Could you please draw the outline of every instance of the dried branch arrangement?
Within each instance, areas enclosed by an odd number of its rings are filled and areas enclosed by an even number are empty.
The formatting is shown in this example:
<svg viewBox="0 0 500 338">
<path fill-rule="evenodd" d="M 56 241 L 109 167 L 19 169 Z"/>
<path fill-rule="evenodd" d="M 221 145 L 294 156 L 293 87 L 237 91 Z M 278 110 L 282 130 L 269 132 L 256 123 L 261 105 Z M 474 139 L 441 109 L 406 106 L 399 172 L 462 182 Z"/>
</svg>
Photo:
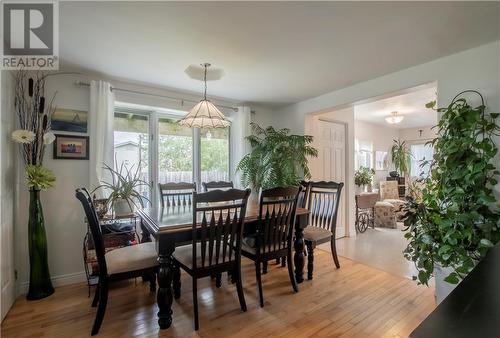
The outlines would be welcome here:
<svg viewBox="0 0 500 338">
<path fill-rule="evenodd" d="M 15 141 L 21 144 L 21 152 L 26 165 L 41 165 L 43 160 L 45 145 L 52 143 L 55 137 L 50 131 L 50 126 L 51 116 L 55 109 L 54 103 L 55 93 L 48 102 L 45 96 L 45 82 L 48 75 L 41 72 L 28 72 L 24 70 L 19 70 L 15 76 L 15 97 L 14 104 L 19 121 L 20 129 L 13 132 L 12 136 Z"/>
</svg>

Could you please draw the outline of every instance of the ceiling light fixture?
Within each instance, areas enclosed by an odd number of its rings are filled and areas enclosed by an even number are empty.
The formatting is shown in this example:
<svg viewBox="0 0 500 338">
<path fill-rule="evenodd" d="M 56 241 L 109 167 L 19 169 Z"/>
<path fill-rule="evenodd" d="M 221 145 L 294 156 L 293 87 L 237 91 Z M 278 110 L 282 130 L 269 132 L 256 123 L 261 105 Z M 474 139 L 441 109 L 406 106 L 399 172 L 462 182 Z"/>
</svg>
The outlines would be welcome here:
<svg viewBox="0 0 500 338">
<path fill-rule="evenodd" d="M 404 118 L 404 116 L 400 115 L 397 111 L 393 111 L 390 116 L 385 117 L 385 121 L 390 124 L 398 124 L 402 122 Z"/>
<path fill-rule="evenodd" d="M 192 128 L 223 128 L 229 126 L 230 122 L 216 106 L 208 100 L 206 95 L 207 91 L 207 68 L 211 66 L 210 63 L 205 63 L 200 65 L 204 68 L 204 98 L 199 103 L 195 105 L 185 117 L 179 121 L 179 124 L 185 126 Z"/>
</svg>

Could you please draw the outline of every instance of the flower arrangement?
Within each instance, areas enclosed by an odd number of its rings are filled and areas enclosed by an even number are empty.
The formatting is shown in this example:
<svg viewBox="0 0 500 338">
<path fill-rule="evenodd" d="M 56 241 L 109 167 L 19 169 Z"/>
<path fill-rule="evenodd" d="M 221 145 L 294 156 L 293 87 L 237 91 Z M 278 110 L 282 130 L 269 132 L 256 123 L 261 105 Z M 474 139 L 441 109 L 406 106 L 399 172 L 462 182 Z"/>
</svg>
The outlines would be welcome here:
<svg viewBox="0 0 500 338">
<path fill-rule="evenodd" d="M 373 177 L 375 173 L 374 169 L 366 167 L 361 166 L 358 170 L 355 171 L 355 185 L 360 186 L 368 185 L 371 184 Z"/>
<path fill-rule="evenodd" d="M 17 73 L 15 81 L 15 97 L 14 104 L 19 121 L 20 129 L 16 130 L 12 132 L 12 139 L 21 145 L 21 151 L 26 166 L 31 165 L 42 165 L 45 146 L 52 143 L 55 139 L 54 135 L 50 130 L 50 118 L 55 109 L 52 103 L 55 96 L 53 96 L 50 102 L 47 102 L 44 94 L 45 88 L 45 82 L 47 75 L 39 72 L 31 73 L 22 70 Z"/>
<path fill-rule="evenodd" d="M 53 172 L 42 166 L 45 146 L 52 143 L 56 137 L 50 131 L 50 124 L 51 116 L 55 109 L 52 103 L 55 95 L 47 102 L 45 95 L 45 82 L 47 75 L 40 72 L 28 72 L 21 70 L 15 74 L 15 90 L 14 105 L 19 122 L 20 129 L 16 130 L 12 133 L 12 139 L 20 145 L 21 153 L 24 161 L 28 187 L 30 192 L 28 232 L 30 264 L 30 281 L 27 299 L 31 300 L 45 298 L 54 292 L 49 273 L 47 253 L 47 242 L 42 207 L 40 199 L 40 190 L 45 190 L 54 186 L 56 180 Z"/>
</svg>

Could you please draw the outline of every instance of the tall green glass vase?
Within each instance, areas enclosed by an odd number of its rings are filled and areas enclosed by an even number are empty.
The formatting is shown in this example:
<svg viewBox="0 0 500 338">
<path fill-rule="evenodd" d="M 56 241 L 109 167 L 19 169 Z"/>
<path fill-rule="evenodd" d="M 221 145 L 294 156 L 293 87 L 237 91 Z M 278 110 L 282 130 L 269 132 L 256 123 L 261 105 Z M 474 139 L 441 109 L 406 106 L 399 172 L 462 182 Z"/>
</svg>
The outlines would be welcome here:
<svg viewBox="0 0 500 338">
<path fill-rule="evenodd" d="M 30 266 L 30 277 L 29 290 L 26 298 L 29 300 L 35 300 L 44 298 L 54 293 L 54 289 L 52 285 L 48 265 L 47 248 L 47 244 L 42 207 L 40 199 L 40 190 L 34 189 L 30 189 L 29 220 L 28 231 Z"/>
</svg>

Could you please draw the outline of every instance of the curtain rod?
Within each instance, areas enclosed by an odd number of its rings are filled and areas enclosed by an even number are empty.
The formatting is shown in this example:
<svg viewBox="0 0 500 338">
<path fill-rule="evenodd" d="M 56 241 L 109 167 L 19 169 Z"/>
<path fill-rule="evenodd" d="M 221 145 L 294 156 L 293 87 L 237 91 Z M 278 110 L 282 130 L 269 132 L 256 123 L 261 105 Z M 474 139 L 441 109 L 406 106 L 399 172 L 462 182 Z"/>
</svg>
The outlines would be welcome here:
<svg viewBox="0 0 500 338">
<path fill-rule="evenodd" d="M 172 97 L 164 95 L 157 94 L 138 91 L 126 89 L 115 87 L 111 87 L 112 92 L 113 91 L 118 91 L 136 94 L 163 98 L 176 101 L 180 101 L 182 107 L 184 102 L 198 103 L 200 101 L 194 101 L 194 100 L 175 97 Z M 90 87 L 90 84 L 82 81 L 76 81 L 75 84 L 79 86 L 86 87 Z M 238 108 L 229 106 L 221 105 L 217 104 L 217 106 L 235 111 L 238 111 Z"/>
</svg>

